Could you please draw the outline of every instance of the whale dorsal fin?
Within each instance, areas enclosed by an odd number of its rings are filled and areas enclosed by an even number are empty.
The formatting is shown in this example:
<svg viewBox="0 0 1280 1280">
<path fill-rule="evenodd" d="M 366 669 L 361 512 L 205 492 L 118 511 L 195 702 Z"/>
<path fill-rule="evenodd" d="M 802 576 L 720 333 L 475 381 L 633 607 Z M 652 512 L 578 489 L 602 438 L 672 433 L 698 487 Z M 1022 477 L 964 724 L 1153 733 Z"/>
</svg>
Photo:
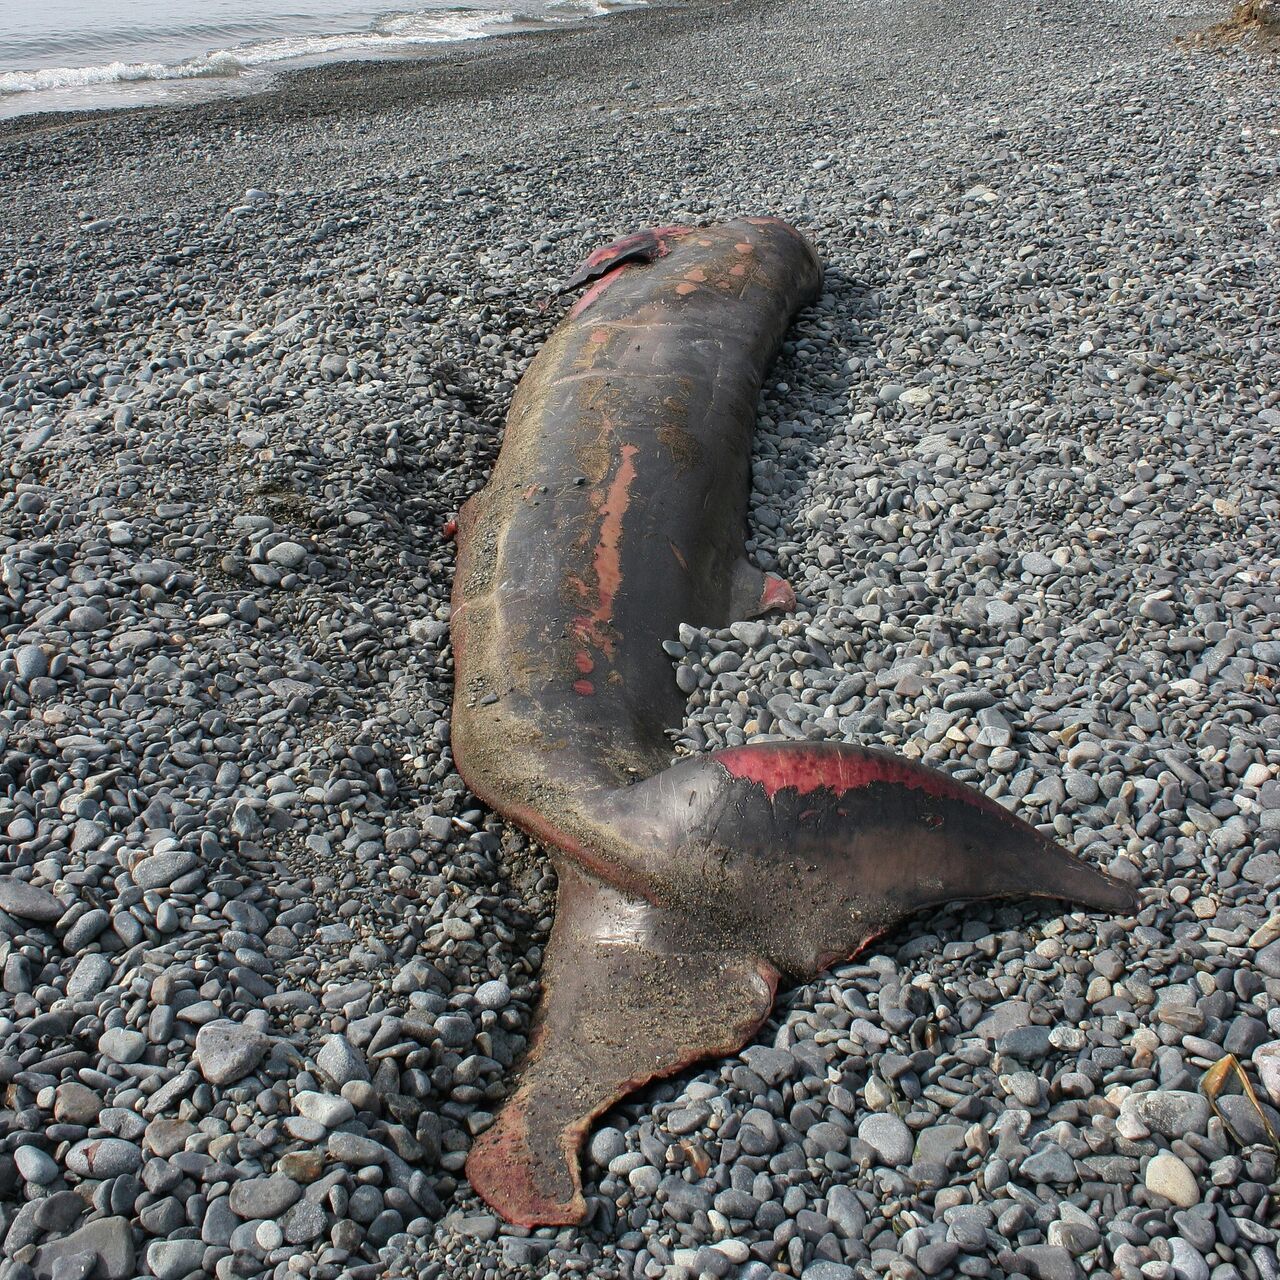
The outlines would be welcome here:
<svg viewBox="0 0 1280 1280">
<path fill-rule="evenodd" d="M 561 294 L 569 293 L 627 263 L 649 263 L 668 253 L 668 239 L 688 234 L 693 229 L 685 226 L 665 226 L 649 228 L 623 236 L 592 252 L 574 273 L 556 291 Z"/>
<path fill-rule="evenodd" d="M 771 1010 L 779 974 L 764 961 L 730 948 L 679 913 L 622 893 L 561 860 L 557 909 L 542 971 L 543 993 L 528 1054 L 517 1086 L 493 1126 L 479 1136 L 466 1163 L 467 1176 L 480 1195 L 509 1221 L 524 1226 L 569 1224 L 581 1221 L 585 1213 L 579 1170 L 579 1150 L 592 1120 L 632 1089 L 704 1058 L 732 1053 L 752 1037 Z"/>
</svg>

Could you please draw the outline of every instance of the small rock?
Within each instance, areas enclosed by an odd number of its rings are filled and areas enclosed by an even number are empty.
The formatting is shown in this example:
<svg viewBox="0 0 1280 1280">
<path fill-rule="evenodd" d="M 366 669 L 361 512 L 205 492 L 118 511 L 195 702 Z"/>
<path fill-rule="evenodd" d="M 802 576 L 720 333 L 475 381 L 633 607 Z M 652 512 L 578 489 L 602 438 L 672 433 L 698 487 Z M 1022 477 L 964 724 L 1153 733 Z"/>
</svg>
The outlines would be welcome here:
<svg viewBox="0 0 1280 1280">
<path fill-rule="evenodd" d="M 354 1117 L 355 1109 L 347 1098 L 311 1091 L 305 1091 L 297 1094 L 294 1099 L 294 1105 L 299 1115 L 316 1121 L 327 1129 L 337 1128 Z"/>
<path fill-rule="evenodd" d="M 209 1083 L 218 1085 L 231 1083 L 246 1076 L 258 1066 L 269 1047 L 270 1037 L 255 1028 L 227 1019 L 220 1019 L 202 1025 L 196 1035 L 194 1059 L 202 1074 Z"/>
<path fill-rule="evenodd" d="M 316 1058 L 316 1065 L 323 1074 L 337 1089 L 351 1081 L 367 1082 L 370 1078 L 368 1067 L 363 1056 L 343 1035 L 335 1033 L 327 1037 Z"/>
<path fill-rule="evenodd" d="M 38 1186 L 46 1186 L 54 1181 L 58 1176 L 58 1165 L 47 1153 L 36 1146 L 28 1144 L 18 1147 L 13 1153 L 13 1158 L 19 1174 L 26 1183 Z"/>
<path fill-rule="evenodd" d="M 121 1027 L 107 1029 L 98 1039 L 98 1051 L 114 1062 L 125 1064 L 135 1063 L 141 1059 L 145 1051 L 147 1042 L 145 1035 L 139 1031 Z"/>
<path fill-rule="evenodd" d="M 865 1117 L 858 1126 L 858 1138 L 872 1148 L 883 1165 L 892 1168 L 905 1165 L 910 1161 L 914 1147 L 915 1141 L 908 1126 L 895 1115 L 882 1113 Z"/>
<path fill-rule="evenodd" d="M 302 545 L 294 541 L 286 540 L 273 545 L 266 553 L 266 559 L 271 563 L 289 569 L 297 569 L 305 563 L 308 553 Z"/>
<path fill-rule="evenodd" d="M 1181 1159 L 1169 1152 L 1160 1152 L 1149 1160 L 1144 1179 L 1145 1185 L 1151 1193 L 1161 1195 L 1183 1209 L 1198 1203 L 1201 1198 L 1195 1176 Z"/>
</svg>

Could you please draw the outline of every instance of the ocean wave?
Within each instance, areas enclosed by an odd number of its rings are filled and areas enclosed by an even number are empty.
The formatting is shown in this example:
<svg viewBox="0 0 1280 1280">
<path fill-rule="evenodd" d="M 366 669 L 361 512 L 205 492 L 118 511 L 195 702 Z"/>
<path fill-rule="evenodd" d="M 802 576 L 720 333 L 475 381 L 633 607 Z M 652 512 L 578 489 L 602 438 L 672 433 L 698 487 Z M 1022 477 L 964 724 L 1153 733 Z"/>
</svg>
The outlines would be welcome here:
<svg viewBox="0 0 1280 1280">
<path fill-rule="evenodd" d="M 98 65 L 50 68 L 0 73 L 0 95 L 5 95 L 145 81 L 185 80 L 198 78 L 233 77 L 245 71 L 289 61 L 349 54 L 355 56 L 396 52 L 399 48 L 479 38 L 515 21 L 515 14 L 508 10 L 454 9 L 397 15 L 370 32 L 276 38 L 258 41 L 175 63 L 115 61 Z"/>
</svg>

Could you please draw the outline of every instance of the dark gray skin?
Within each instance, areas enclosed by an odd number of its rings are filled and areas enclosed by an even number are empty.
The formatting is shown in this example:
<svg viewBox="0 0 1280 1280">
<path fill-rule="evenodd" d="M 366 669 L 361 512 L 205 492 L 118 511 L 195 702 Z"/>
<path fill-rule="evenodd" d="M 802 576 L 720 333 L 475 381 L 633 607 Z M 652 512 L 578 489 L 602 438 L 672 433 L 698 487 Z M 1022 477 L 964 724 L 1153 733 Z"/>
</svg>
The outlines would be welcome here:
<svg viewBox="0 0 1280 1280">
<path fill-rule="evenodd" d="M 591 257 L 580 276 L 596 281 L 532 363 L 514 398 L 501 453 L 489 485 L 460 512 L 452 629 L 456 677 L 452 740 L 457 767 L 478 797 L 550 847 L 561 883 L 533 1040 L 513 1096 L 473 1147 L 466 1169 L 475 1189 L 508 1220 L 527 1226 L 579 1222 L 586 1213 L 577 1154 L 591 1120 L 633 1087 L 704 1057 L 736 1051 L 761 1025 L 782 979 L 804 979 L 856 952 L 915 911 L 955 900 L 1031 894 L 1060 897 L 1108 910 L 1129 910 L 1133 895 L 989 800 L 941 774 L 887 754 L 836 743 L 759 743 L 671 765 L 667 728 L 680 722 L 685 707 L 661 644 L 684 622 L 717 626 L 795 601 L 785 584 L 769 579 L 743 557 L 752 427 L 760 384 L 794 313 L 818 296 L 822 277 L 815 253 L 795 230 L 773 219 L 748 219 L 708 229 L 666 228 L 625 239 Z"/>
</svg>

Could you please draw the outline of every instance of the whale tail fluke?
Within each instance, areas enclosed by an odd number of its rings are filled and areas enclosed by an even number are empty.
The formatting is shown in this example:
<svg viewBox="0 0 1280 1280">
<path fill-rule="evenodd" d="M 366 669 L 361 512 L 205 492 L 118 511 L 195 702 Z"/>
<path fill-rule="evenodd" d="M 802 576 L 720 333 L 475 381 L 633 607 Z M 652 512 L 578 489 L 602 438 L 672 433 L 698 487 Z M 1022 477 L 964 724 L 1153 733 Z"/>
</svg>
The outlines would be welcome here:
<svg viewBox="0 0 1280 1280">
<path fill-rule="evenodd" d="M 996 802 L 945 774 L 887 752 L 836 742 L 759 742 L 691 758 L 610 797 L 605 821 L 621 835 L 624 858 L 671 901 L 697 904 L 713 885 L 719 919 L 732 919 L 741 936 L 783 973 L 802 978 L 850 955 L 915 912 L 955 901 L 1031 896 L 1059 898 L 1099 910 L 1130 911 L 1135 897 L 1127 886 L 1085 863 Z"/>
<path fill-rule="evenodd" d="M 887 753 L 839 743 L 759 743 L 690 759 L 604 798 L 596 818 L 616 833 L 620 877 L 653 886 L 651 898 L 628 894 L 559 855 L 559 900 L 542 973 L 543 995 L 518 1086 L 491 1128 L 479 1136 L 467 1161 L 473 1187 L 506 1219 L 525 1226 L 579 1223 L 586 1212 L 577 1155 L 592 1120 L 630 1090 L 705 1058 L 732 1053 L 748 1041 L 769 1014 L 780 975 L 803 979 L 857 954 L 867 943 L 919 910 L 957 900 L 1029 896 L 1057 897 L 1103 910 L 1128 911 L 1135 905 L 1132 890 L 1073 856 L 993 801 L 942 774 Z"/>
<path fill-rule="evenodd" d="M 627 895 L 564 862 L 559 862 L 558 903 L 542 972 L 542 995 L 531 1043 L 515 1089 L 492 1126 L 475 1140 L 465 1170 L 474 1189 L 509 1221 L 520 1226 L 566 1225 L 583 1221 L 587 1209 L 581 1188 L 579 1150 L 592 1120 L 633 1089 L 709 1056 L 733 1053 L 752 1037 L 772 1009 L 778 974 L 768 964 L 708 938 L 684 915 Z"/>
</svg>

